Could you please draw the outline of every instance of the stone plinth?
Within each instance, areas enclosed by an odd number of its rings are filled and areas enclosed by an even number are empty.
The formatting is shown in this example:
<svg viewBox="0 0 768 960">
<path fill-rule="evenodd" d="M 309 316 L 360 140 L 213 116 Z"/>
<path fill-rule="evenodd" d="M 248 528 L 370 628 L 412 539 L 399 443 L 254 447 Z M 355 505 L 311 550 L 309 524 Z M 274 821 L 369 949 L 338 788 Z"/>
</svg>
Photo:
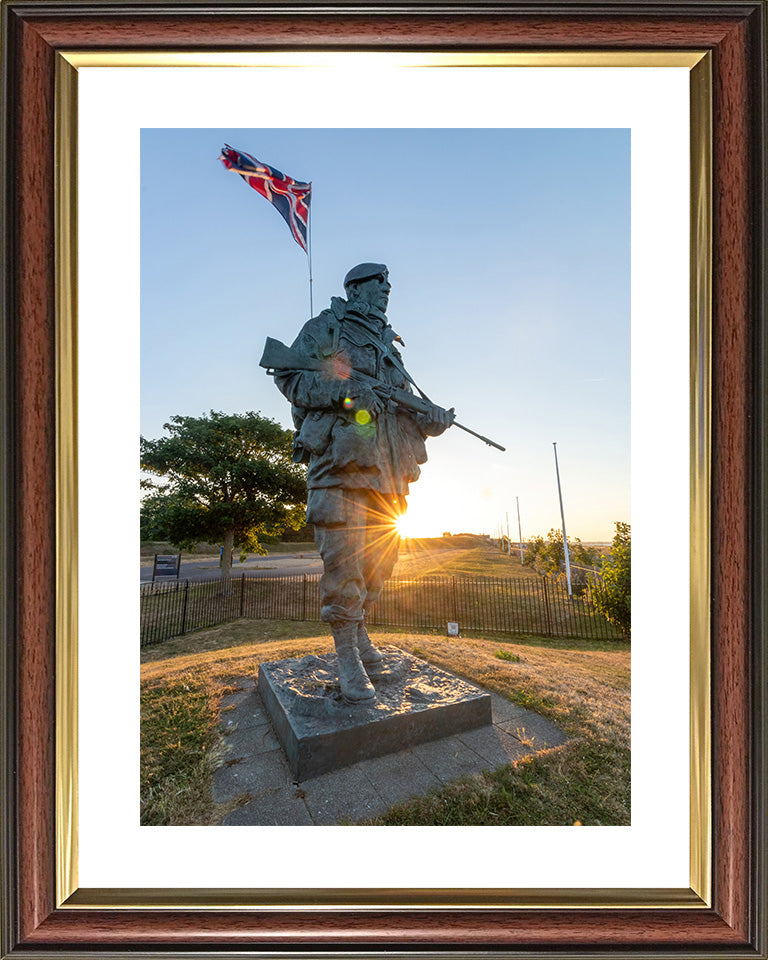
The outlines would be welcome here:
<svg viewBox="0 0 768 960">
<path fill-rule="evenodd" d="M 346 766 L 491 723 L 491 696 L 472 684 L 393 647 L 383 647 L 384 667 L 380 677 L 372 678 L 378 696 L 368 705 L 349 705 L 342 701 L 338 685 L 335 653 L 260 664 L 258 690 L 287 758 L 293 776 L 300 781 Z"/>
</svg>

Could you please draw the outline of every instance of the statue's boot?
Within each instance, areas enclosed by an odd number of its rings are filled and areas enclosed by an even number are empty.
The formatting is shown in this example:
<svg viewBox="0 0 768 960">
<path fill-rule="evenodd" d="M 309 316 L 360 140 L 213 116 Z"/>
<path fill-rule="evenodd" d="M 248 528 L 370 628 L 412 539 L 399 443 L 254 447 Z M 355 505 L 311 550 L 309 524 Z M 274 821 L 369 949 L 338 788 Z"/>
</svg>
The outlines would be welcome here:
<svg viewBox="0 0 768 960">
<path fill-rule="evenodd" d="M 357 646 L 357 638 L 358 626 L 357 622 L 336 622 L 332 624 L 332 629 L 337 656 L 340 688 L 343 699 L 350 703 L 361 703 L 375 699 L 375 690 L 369 679 L 361 661 Z"/>
<path fill-rule="evenodd" d="M 383 656 L 380 650 L 375 647 L 371 641 L 364 622 L 358 623 L 357 642 L 358 649 L 362 663 L 369 676 L 377 676 L 383 671 Z"/>
</svg>

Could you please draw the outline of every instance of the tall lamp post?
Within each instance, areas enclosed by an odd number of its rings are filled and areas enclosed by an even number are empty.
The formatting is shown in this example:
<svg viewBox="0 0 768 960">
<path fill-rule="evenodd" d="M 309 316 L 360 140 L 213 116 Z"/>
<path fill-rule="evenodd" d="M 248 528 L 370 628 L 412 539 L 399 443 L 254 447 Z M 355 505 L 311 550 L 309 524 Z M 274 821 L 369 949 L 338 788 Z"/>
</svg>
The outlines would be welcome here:
<svg viewBox="0 0 768 960">
<path fill-rule="evenodd" d="M 553 442 L 556 471 L 562 526 L 566 572 L 568 595 L 569 599 L 572 599 L 572 592 L 569 551 L 568 546 L 561 488 L 556 443 L 557 442 Z"/>
</svg>

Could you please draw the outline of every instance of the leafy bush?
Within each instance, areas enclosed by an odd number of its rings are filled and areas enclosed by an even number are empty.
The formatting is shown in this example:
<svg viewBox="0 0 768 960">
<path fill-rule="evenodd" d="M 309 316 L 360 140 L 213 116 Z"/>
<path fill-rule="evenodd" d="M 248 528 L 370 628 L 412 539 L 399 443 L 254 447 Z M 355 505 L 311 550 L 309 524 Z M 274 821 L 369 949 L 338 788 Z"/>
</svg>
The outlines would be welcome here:
<svg viewBox="0 0 768 960">
<path fill-rule="evenodd" d="M 616 532 L 610 552 L 602 561 L 602 578 L 593 585 L 592 598 L 594 606 L 610 622 L 620 629 L 628 640 L 631 634 L 631 528 L 628 523 L 616 522 Z"/>
</svg>

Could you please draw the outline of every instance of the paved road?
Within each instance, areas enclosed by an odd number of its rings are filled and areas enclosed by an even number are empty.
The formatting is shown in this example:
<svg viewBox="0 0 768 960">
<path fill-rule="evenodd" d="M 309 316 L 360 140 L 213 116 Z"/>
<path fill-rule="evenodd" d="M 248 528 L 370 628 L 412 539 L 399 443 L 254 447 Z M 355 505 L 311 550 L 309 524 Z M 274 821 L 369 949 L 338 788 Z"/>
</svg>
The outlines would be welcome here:
<svg viewBox="0 0 768 960">
<path fill-rule="evenodd" d="M 317 553 L 302 553 L 250 558 L 243 563 L 235 560 L 232 569 L 232 576 L 236 577 L 245 572 L 249 576 L 278 576 L 312 574 L 322 573 L 322 561 Z M 198 558 L 182 556 L 180 579 L 198 580 L 214 578 L 220 574 L 219 560 L 211 557 Z M 153 561 L 142 561 L 140 569 L 140 581 L 143 583 L 152 581 Z"/>
</svg>

